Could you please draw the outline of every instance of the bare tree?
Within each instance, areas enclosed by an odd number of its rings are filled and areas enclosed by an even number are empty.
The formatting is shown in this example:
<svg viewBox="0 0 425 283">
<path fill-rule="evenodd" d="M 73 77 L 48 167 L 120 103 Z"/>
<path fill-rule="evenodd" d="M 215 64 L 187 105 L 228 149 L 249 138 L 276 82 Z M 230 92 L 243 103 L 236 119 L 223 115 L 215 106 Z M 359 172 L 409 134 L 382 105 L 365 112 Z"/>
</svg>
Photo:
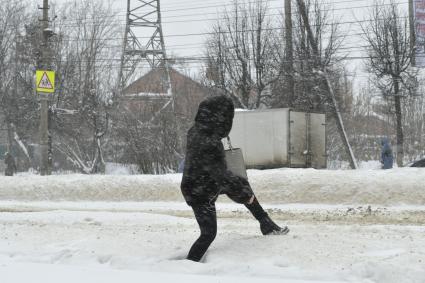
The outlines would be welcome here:
<svg viewBox="0 0 425 283">
<path fill-rule="evenodd" d="M 19 20 L 16 16 L 24 8 L 19 3 L 19 1 L 6 1 L 2 0 L 0 3 L 0 65 L 2 66 L 0 69 L 0 96 L 2 112 L 5 117 L 7 128 L 8 126 L 8 147 L 11 147 L 12 139 L 9 127 L 11 122 L 10 119 L 12 114 L 9 108 L 11 103 L 10 99 L 12 99 L 13 80 L 15 76 L 13 68 L 6 68 L 6 66 L 11 66 L 13 62 L 15 50 L 14 46 L 17 38 L 20 25 Z"/>
<path fill-rule="evenodd" d="M 0 69 L 0 123 L 5 126 L 7 134 L 7 147 L 9 151 L 14 151 L 15 156 L 23 156 L 23 162 L 18 162 L 18 165 L 23 165 L 28 168 L 32 166 L 30 152 L 28 145 L 31 141 L 30 139 L 33 134 L 36 105 L 36 98 L 32 92 L 32 87 L 31 80 L 33 76 L 31 72 L 31 63 L 27 60 L 26 51 L 26 39 L 23 18 L 31 19 L 32 17 L 26 12 L 25 5 L 22 1 L 8 1 L 0 0 L 0 64 L 2 67 Z"/>
<path fill-rule="evenodd" d="M 54 49 L 56 50 L 55 63 L 57 74 L 57 94 L 52 110 L 52 130 L 55 136 L 54 146 L 57 151 L 61 153 L 83 173 L 103 172 L 105 164 L 103 149 L 104 140 L 109 124 L 109 117 L 108 110 L 110 106 L 110 96 L 113 88 L 112 84 L 116 69 L 113 65 L 113 60 L 119 48 L 111 43 L 110 39 L 116 36 L 118 29 L 117 20 L 111 2 L 81 0 L 66 4 L 60 9 L 55 26 L 57 33 Z"/>
<path fill-rule="evenodd" d="M 404 154 L 403 112 L 402 98 L 411 94 L 412 86 L 415 75 L 411 67 L 412 51 L 410 44 L 409 22 L 407 16 L 399 10 L 398 4 L 393 1 L 389 5 L 385 5 L 377 0 L 370 14 L 370 21 L 362 26 L 364 38 L 369 43 L 368 54 L 368 61 L 367 66 L 369 70 L 377 79 L 378 86 L 381 90 L 384 97 L 392 104 L 396 119 L 397 159 L 398 166 L 403 166 Z"/>
<path fill-rule="evenodd" d="M 269 14 L 268 1 L 264 0 L 254 2 L 234 0 L 232 10 L 223 10 L 222 19 L 213 28 L 213 34 L 207 43 L 207 58 L 206 76 L 213 86 L 217 87 L 232 96 L 238 107 L 250 109 L 258 108 L 262 105 L 269 107 L 271 99 L 271 85 L 279 78 L 283 71 L 283 67 L 281 63 L 283 55 L 282 48 L 283 43 L 282 36 L 272 24 L 272 19 Z"/>
<path fill-rule="evenodd" d="M 116 159 L 119 163 L 132 164 L 137 165 L 140 173 L 145 174 L 164 174 L 176 171 L 179 159 L 184 157 L 180 154 L 181 146 L 180 142 L 182 134 L 178 129 L 175 115 L 169 111 L 161 111 L 160 115 L 153 123 L 148 121 L 152 118 L 152 114 L 159 110 L 161 104 L 156 101 L 146 101 L 140 102 L 135 101 L 134 104 L 141 111 L 135 111 L 125 106 L 120 106 L 120 109 L 124 110 L 126 114 L 119 117 L 115 122 L 119 124 L 115 128 L 115 141 L 120 152 Z"/>
<path fill-rule="evenodd" d="M 200 84 L 172 68 L 170 72 L 174 99 L 174 108 L 169 107 L 160 111 L 164 104 L 169 98 L 162 95 L 167 89 L 164 78 L 165 72 L 164 68 L 156 68 L 147 73 L 123 91 L 124 95 L 120 100 L 119 108 L 114 118 L 114 142 L 121 153 L 115 157 L 115 162 L 137 165 L 140 173 L 151 174 L 160 174 L 174 172 L 178 169 L 179 162 L 184 158 L 185 138 L 188 130 L 192 125 L 199 103 L 209 95 L 209 90 Z"/>
<path fill-rule="evenodd" d="M 297 94 L 296 101 L 292 102 L 294 108 L 306 111 L 324 111 L 332 105 L 326 83 L 323 79 L 323 74 L 318 72 L 318 70 L 329 70 L 337 77 L 343 73 L 343 68 L 340 63 L 342 58 L 337 54 L 342 44 L 344 39 L 339 30 L 339 25 L 332 15 L 332 7 L 329 5 L 324 5 L 317 0 L 311 1 L 297 1 L 296 9 L 296 13 L 293 18 L 294 24 L 294 46 L 296 81 L 296 88 Z M 337 78 L 331 78 L 332 81 L 337 81 Z"/>
</svg>

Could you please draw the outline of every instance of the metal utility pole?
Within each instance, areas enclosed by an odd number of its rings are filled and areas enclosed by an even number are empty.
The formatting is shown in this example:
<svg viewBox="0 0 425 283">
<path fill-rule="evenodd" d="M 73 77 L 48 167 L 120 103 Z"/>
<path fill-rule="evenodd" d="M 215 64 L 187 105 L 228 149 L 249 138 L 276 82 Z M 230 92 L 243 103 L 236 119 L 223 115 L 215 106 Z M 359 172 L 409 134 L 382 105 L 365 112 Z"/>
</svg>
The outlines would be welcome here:
<svg viewBox="0 0 425 283">
<path fill-rule="evenodd" d="M 326 69 L 321 65 L 320 60 L 319 48 L 316 42 L 310 25 L 304 0 L 297 0 L 298 7 L 300 12 L 307 32 L 308 40 L 312 49 L 316 62 L 321 69 L 320 71 L 323 77 L 327 91 L 332 101 L 334 108 L 334 114 L 336 119 L 338 130 L 346 152 L 349 158 L 350 165 L 352 169 L 358 169 L 358 165 L 353 152 L 347 136 L 345 128 L 336 98 Z"/>
<path fill-rule="evenodd" d="M 285 24 L 286 56 L 286 63 L 287 67 L 286 74 L 286 80 L 288 84 L 289 103 L 289 107 L 294 107 L 295 95 L 294 70 L 293 61 L 293 50 L 292 27 L 292 15 L 291 0 L 285 0 Z"/>
<path fill-rule="evenodd" d="M 50 97 L 49 93 L 38 92 L 40 104 L 41 105 L 40 110 L 39 138 L 40 156 L 40 162 L 39 166 L 41 175 L 50 175 L 49 160 L 49 146 L 48 117 L 49 101 Z M 39 69 L 49 70 L 51 67 L 49 58 L 50 56 L 49 39 L 53 33 L 49 28 L 49 19 L 48 15 L 49 7 L 48 0 L 43 0 L 43 7 L 39 9 L 43 10 L 43 16 L 41 20 L 41 25 L 43 38 L 42 49 L 42 58 L 39 64 Z"/>
<path fill-rule="evenodd" d="M 411 64 L 414 68 L 416 65 L 416 41 L 415 30 L 414 11 L 415 11 L 414 6 L 414 0 L 409 0 L 409 16 L 410 36 L 410 40 L 411 56 L 412 56 L 411 60 Z"/>
<path fill-rule="evenodd" d="M 144 63 L 147 63 L 150 69 L 161 68 L 165 68 L 165 80 L 168 87 L 168 94 L 172 94 L 169 66 L 167 59 L 162 29 L 160 5 L 160 0 L 127 0 L 127 9 L 126 26 L 123 45 L 123 49 L 121 61 L 121 66 L 118 81 L 118 88 L 120 92 L 131 83 L 134 78 L 136 69 Z"/>
</svg>

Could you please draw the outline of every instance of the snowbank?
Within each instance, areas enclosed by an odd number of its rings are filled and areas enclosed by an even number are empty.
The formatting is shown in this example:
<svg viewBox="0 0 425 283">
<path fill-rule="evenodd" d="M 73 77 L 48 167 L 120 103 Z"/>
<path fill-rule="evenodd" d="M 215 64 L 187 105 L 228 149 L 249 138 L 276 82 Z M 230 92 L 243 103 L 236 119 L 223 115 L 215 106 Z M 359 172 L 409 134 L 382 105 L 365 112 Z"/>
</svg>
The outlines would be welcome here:
<svg viewBox="0 0 425 283">
<path fill-rule="evenodd" d="M 137 169 L 138 169 L 136 165 L 125 165 L 117 163 L 107 162 L 105 165 L 105 171 L 107 175 L 133 175 L 137 174 Z"/>
<path fill-rule="evenodd" d="M 0 213 L 0 274 L 2 283 L 48 283 L 137 282 L 223 282 L 261 282 L 304 283 L 308 282 L 423 283 L 425 276 L 425 243 L 424 226 L 349 225 L 337 225 L 311 224 L 288 222 L 291 232 L 286 236 L 262 236 L 257 222 L 253 219 L 225 218 L 218 217 L 218 236 L 209 249 L 203 263 L 196 263 L 184 260 L 190 246 L 199 233 L 195 219 L 148 213 L 80 212 L 71 211 L 53 211 L 30 213 Z"/>
<path fill-rule="evenodd" d="M 324 281 L 290 280 L 259 278 L 246 278 L 227 276 L 229 277 L 221 276 L 191 275 L 172 273 L 163 273 L 155 272 L 107 269 L 102 267 L 90 267 L 59 265 L 53 265 L 29 263 L 25 264 L 21 264 L 6 265 L 0 266 L 0 272 L 5 283 L 22 283 L 26 282 L 41 283 L 91 283 L 95 282 L 110 283 L 124 282 L 126 283 L 157 282 L 165 283 L 172 282 L 184 282 L 188 283 L 192 282 L 213 283 L 233 283 L 237 282 L 252 283 L 325 283 Z M 339 283 L 335 281 L 331 283 Z"/>
<path fill-rule="evenodd" d="M 425 205 L 425 169 L 419 168 L 403 168 L 390 170 L 326 170 L 300 169 L 252 170 L 248 172 L 250 182 L 259 199 L 264 202 L 276 204 L 302 203 L 319 204 L 365 204 L 388 205 Z M 119 201 L 172 201 L 183 202 L 179 187 L 181 179 L 181 174 L 171 174 L 158 176 L 150 175 L 120 176 L 102 175 L 63 175 L 46 177 L 30 175 L 11 177 L 0 176 L 0 200 L 35 201 Z"/>
</svg>

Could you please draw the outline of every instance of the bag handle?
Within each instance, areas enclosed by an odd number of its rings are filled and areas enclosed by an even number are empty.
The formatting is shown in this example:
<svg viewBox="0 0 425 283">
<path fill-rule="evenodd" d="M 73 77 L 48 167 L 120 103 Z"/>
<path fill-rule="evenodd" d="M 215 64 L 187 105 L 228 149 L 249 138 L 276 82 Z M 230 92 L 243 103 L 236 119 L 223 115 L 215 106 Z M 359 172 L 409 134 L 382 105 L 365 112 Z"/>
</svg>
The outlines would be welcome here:
<svg viewBox="0 0 425 283">
<path fill-rule="evenodd" d="M 227 144 L 228 142 L 229 149 L 233 151 L 233 147 L 231 143 L 230 137 L 228 135 L 227 138 Z"/>
</svg>

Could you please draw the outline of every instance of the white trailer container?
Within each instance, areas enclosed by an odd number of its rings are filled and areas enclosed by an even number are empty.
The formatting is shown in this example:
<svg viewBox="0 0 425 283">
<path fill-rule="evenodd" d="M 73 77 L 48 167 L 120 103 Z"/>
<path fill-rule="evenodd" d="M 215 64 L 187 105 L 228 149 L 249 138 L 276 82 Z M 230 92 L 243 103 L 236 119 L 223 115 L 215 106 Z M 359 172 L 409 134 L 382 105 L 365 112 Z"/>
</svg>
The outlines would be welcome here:
<svg viewBox="0 0 425 283">
<path fill-rule="evenodd" d="M 286 108 L 282 109 L 255 110 L 249 111 L 236 111 L 232 129 L 230 136 L 233 148 L 241 148 L 247 168 L 260 168 L 264 169 L 268 168 L 289 167 L 310 167 L 319 169 L 327 167 L 326 148 L 326 120 L 324 114 L 297 112 Z"/>
</svg>

